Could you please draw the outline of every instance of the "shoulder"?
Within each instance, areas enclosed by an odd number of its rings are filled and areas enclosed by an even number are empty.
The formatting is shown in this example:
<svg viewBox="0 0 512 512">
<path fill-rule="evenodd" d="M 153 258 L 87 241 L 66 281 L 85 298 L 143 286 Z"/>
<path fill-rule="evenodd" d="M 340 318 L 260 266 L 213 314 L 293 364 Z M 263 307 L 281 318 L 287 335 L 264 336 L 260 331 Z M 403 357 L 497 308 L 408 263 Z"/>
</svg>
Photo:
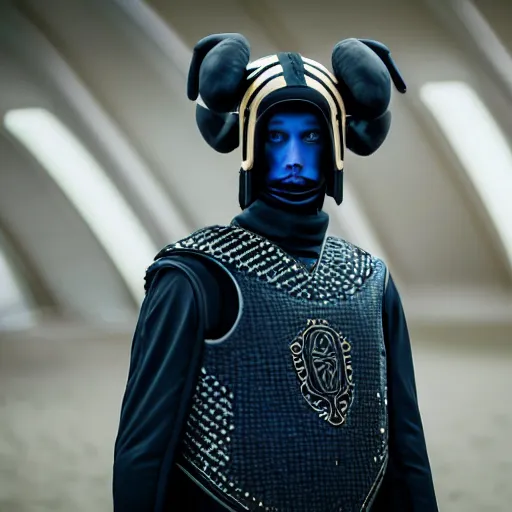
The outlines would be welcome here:
<svg viewBox="0 0 512 512">
<path fill-rule="evenodd" d="M 177 297 L 181 294 L 196 298 L 205 314 L 205 325 L 210 337 L 216 338 L 219 332 L 226 332 L 238 310 L 239 301 L 238 290 L 231 275 L 224 266 L 215 260 L 214 254 L 205 252 L 205 245 L 218 238 L 219 225 L 199 230 L 184 239 L 164 247 L 157 255 L 151 266 L 147 269 L 145 280 L 146 292 Z M 218 234 L 213 237 L 212 233 Z"/>
<path fill-rule="evenodd" d="M 377 266 L 381 267 L 386 270 L 387 267 L 383 260 L 355 244 L 340 237 L 329 235 L 326 239 L 324 251 L 330 251 L 334 252 L 345 262 L 353 262 L 358 266 L 360 262 L 365 266 L 373 268 Z"/>
<path fill-rule="evenodd" d="M 195 231 L 186 237 L 182 239 L 167 245 L 159 252 L 155 258 L 157 260 L 178 251 L 183 254 L 186 250 L 194 251 L 207 249 L 210 245 L 215 243 L 220 238 L 228 236 L 235 232 L 237 228 L 234 226 L 213 225 L 202 228 Z"/>
<path fill-rule="evenodd" d="M 329 235 L 326 238 L 326 244 L 330 244 L 335 246 L 345 253 L 349 255 L 354 254 L 360 255 L 373 260 L 378 260 L 378 258 L 359 246 L 343 238 L 337 236 Z"/>
<path fill-rule="evenodd" d="M 196 294 L 197 283 L 199 274 L 192 261 L 187 261 L 187 259 L 182 257 L 170 257 L 168 258 L 163 258 L 153 262 L 146 270 L 145 278 L 145 289 L 146 297 L 145 301 L 151 304 L 164 303 L 170 306 L 175 300 L 179 300 L 183 301 L 187 298 L 193 299 Z"/>
<path fill-rule="evenodd" d="M 221 286 L 223 281 L 228 277 L 224 268 L 208 255 L 209 251 L 205 251 L 205 246 L 214 244 L 215 240 L 231 231 L 230 226 L 209 226 L 198 230 L 178 241 L 167 245 L 156 255 L 152 264 L 146 269 L 145 284 L 146 292 L 156 276 L 169 273 L 180 274 L 194 284 L 201 283 L 210 288 L 214 282 Z"/>
<path fill-rule="evenodd" d="M 172 254 L 161 257 L 153 262 L 146 270 L 145 279 L 145 288 L 146 292 L 158 282 L 159 286 L 164 286 L 172 284 L 188 285 L 193 286 L 197 283 L 208 281 L 209 276 L 212 274 L 210 266 L 205 260 L 188 254 Z"/>
<path fill-rule="evenodd" d="M 206 327 L 210 309 L 214 306 L 215 298 L 219 296 L 220 285 L 211 274 L 208 269 L 202 262 L 187 255 L 174 255 L 159 258 L 147 269 L 145 277 L 145 289 L 146 295 L 143 307 L 147 320 L 155 321 L 156 317 L 167 316 L 175 318 L 184 318 L 190 315 L 200 315 L 196 319 L 203 319 Z"/>
<path fill-rule="evenodd" d="M 352 282 L 356 287 L 360 287 L 367 283 L 374 283 L 370 286 L 378 288 L 381 294 L 385 293 L 388 279 L 388 270 L 386 265 L 383 260 L 360 247 L 342 238 L 334 236 L 328 236 L 323 249 L 324 255 L 323 257 L 336 267 L 344 277 L 344 281 Z"/>
<path fill-rule="evenodd" d="M 232 225 L 227 226 L 217 225 L 203 227 L 182 239 L 165 246 L 155 257 L 155 261 L 148 271 L 156 268 L 172 266 L 177 262 L 184 265 L 190 270 L 202 273 L 206 272 L 217 276 L 229 274 L 227 269 L 222 265 L 217 256 L 224 253 L 225 248 L 231 244 L 234 238 L 238 239 L 245 231 Z"/>
</svg>

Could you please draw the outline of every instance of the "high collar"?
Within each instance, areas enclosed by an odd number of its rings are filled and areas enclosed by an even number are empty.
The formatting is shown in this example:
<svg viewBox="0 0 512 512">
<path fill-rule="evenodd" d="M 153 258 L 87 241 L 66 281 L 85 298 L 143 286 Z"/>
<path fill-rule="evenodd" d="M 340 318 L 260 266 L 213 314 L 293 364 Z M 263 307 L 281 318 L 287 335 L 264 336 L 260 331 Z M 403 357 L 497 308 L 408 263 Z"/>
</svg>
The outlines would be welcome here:
<svg viewBox="0 0 512 512">
<path fill-rule="evenodd" d="M 329 215 L 323 211 L 313 214 L 301 214 L 288 212 L 269 205 L 260 199 L 254 202 L 246 209 L 233 219 L 233 224 L 264 237 L 277 245 L 289 254 L 307 264 L 315 262 L 319 257 L 329 222 Z"/>
</svg>

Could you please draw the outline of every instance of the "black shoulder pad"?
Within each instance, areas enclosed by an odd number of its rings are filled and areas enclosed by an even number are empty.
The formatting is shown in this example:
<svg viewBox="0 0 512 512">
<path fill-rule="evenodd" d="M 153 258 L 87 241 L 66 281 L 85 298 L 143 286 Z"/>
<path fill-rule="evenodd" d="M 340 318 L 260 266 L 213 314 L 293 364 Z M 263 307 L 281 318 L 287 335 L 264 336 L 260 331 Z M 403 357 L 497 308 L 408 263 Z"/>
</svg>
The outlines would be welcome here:
<svg viewBox="0 0 512 512">
<path fill-rule="evenodd" d="M 183 264 L 177 260 L 179 259 L 174 255 L 169 255 L 167 256 L 157 256 L 158 260 L 157 258 L 146 270 L 145 278 L 145 291 L 148 291 L 154 278 L 159 270 L 166 268 L 176 268 L 183 269 Z"/>
</svg>

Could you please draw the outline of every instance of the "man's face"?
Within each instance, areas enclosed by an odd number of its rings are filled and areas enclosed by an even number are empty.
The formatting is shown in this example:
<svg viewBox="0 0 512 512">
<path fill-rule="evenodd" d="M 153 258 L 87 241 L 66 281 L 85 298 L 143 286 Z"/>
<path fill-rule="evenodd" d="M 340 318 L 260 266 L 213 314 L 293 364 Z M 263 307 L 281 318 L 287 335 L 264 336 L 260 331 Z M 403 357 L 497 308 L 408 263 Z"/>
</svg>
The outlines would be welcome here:
<svg viewBox="0 0 512 512">
<path fill-rule="evenodd" d="M 277 113 L 270 118 L 267 127 L 265 143 L 265 153 L 268 171 L 265 177 L 265 182 L 272 187 L 298 188 L 310 185 L 317 185 L 321 178 L 321 166 L 322 152 L 325 146 L 325 137 L 319 117 L 311 113 Z"/>
</svg>

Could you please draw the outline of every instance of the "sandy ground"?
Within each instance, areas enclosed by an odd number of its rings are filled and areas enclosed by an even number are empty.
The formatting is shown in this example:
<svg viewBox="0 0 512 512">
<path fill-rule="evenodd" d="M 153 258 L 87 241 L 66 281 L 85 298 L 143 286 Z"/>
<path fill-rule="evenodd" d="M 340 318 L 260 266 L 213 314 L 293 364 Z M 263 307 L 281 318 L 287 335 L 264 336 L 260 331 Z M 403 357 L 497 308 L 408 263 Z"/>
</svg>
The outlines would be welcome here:
<svg viewBox="0 0 512 512">
<path fill-rule="evenodd" d="M 50 336 L 30 338 L 0 336 L 0 512 L 106 512 L 112 510 L 110 494 L 112 455 L 121 399 L 125 383 L 130 345 L 129 335 L 101 339 L 97 336 L 86 340 L 77 335 L 67 336 L 60 333 L 57 341 Z M 418 390 L 440 509 L 447 512 L 509 512 L 512 501 L 512 410 L 510 397 L 512 389 L 512 352 L 508 346 L 490 348 L 484 342 L 470 346 L 460 343 L 443 348 L 440 344 L 423 342 L 414 344 Z"/>
</svg>

